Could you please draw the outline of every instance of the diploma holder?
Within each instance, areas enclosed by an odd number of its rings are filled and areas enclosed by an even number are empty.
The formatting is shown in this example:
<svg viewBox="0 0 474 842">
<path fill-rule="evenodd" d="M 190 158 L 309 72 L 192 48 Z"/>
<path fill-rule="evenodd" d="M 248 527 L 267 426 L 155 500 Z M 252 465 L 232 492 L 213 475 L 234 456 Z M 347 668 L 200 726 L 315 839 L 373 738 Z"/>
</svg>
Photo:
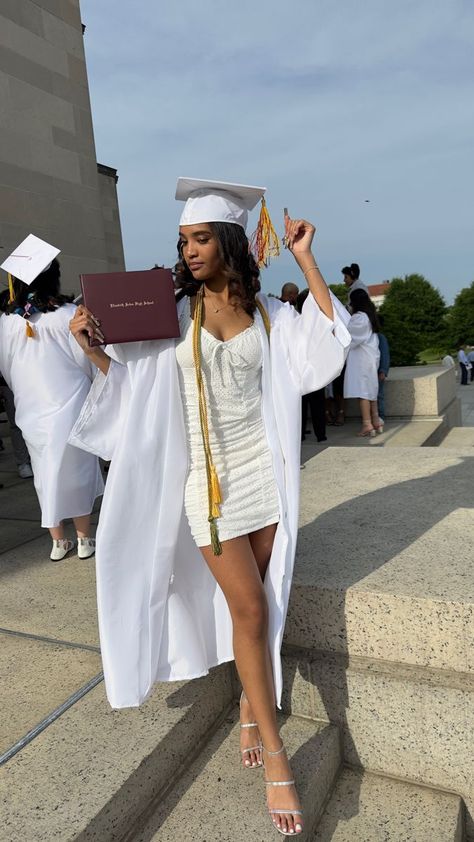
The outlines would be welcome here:
<svg viewBox="0 0 474 842">
<path fill-rule="evenodd" d="M 89 274 L 80 276 L 84 305 L 99 320 L 101 330 L 105 338 L 104 344 L 115 344 L 169 338 L 175 338 L 180 335 L 172 273 L 170 269 L 158 268 L 144 271 Z M 90 346 L 102 344 L 95 340 L 90 340 Z"/>
</svg>

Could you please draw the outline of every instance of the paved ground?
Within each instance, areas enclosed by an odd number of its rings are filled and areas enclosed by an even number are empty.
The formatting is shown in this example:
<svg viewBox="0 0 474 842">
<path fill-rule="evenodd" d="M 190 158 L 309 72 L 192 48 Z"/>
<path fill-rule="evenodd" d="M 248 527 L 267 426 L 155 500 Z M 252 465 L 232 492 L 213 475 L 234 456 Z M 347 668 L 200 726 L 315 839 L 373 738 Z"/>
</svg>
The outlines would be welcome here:
<svg viewBox="0 0 474 842">
<path fill-rule="evenodd" d="M 5 450 L 0 453 L 0 556 L 0 586 L 3 590 L 0 614 L 0 671 L 8 678 L 1 683 L 1 709 L 5 712 L 0 733 L 0 755 L 33 738 L 37 730 L 60 714 L 64 707 L 72 704 L 100 680 L 100 664 L 95 599 L 95 571 L 93 559 L 82 561 L 73 553 L 62 562 L 53 565 L 49 560 L 50 540 L 46 530 L 41 529 L 39 509 L 32 481 L 19 479 L 11 450 L 8 425 L 0 414 L 0 436 L 4 439 Z M 351 422 L 340 428 L 328 427 L 326 444 L 318 445 L 311 432 L 302 446 L 302 462 L 306 461 L 327 446 L 369 446 L 369 440 L 357 438 L 358 423 Z M 474 426 L 474 385 L 457 388 L 462 401 L 464 425 Z M 371 442 L 380 445 L 401 425 L 388 424 L 386 433 Z M 72 528 L 69 524 L 68 530 L 72 538 Z"/>
</svg>

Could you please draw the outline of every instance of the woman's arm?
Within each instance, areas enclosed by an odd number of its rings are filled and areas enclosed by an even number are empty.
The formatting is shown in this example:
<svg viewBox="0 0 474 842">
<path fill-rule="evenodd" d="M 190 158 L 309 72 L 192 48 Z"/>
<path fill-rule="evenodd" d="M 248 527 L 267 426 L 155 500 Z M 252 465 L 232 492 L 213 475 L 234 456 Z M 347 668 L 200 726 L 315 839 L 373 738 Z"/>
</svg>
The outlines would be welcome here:
<svg viewBox="0 0 474 842">
<path fill-rule="evenodd" d="M 284 216 L 286 246 L 290 249 L 308 284 L 309 289 L 322 312 L 330 319 L 335 318 L 330 293 L 311 250 L 311 246 L 316 228 L 310 222 L 301 219 L 293 220 L 287 215 Z"/>
<path fill-rule="evenodd" d="M 105 353 L 103 349 L 97 346 L 91 347 L 89 344 L 89 338 L 96 339 L 102 342 L 104 341 L 104 337 L 100 329 L 100 322 L 83 305 L 79 305 L 72 320 L 69 322 L 69 328 L 75 339 L 90 361 L 106 376 L 110 365 L 110 357 Z"/>
</svg>

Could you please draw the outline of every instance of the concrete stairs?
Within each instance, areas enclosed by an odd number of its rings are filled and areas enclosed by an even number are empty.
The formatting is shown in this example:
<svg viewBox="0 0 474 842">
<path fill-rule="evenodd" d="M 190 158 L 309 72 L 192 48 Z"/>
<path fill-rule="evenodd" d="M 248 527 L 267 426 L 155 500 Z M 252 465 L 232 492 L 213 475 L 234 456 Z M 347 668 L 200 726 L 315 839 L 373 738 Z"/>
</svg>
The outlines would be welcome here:
<svg viewBox="0 0 474 842">
<path fill-rule="evenodd" d="M 273 828 L 266 807 L 262 770 L 244 770 L 240 762 L 239 751 L 239 730 L 236 712 L 216 732 L 202 753 L 167 797 L 159 804 L 142 831 L 130 837 L 133 842 L 173 842 L 181 838 L 214 842 L 235 842 L 240 839 L 261 840 L 277 838 L 277 833 Z M 315 826 L 336 780 L 341 761 L 338 729 L 330 725 L 290 716 L 282 725 L 282 735 L 291 756 L 305 815 L 306 839 Z"/>
<path fill-rule="evenodd" d="M 460 797 L 451 794 L 433 791 L 429 789 L 380 776 L 365 773 L 360 770 L 343 769 L 332 796 L 312 838 L 314 842 L 462 842 L 464 838 L 463 810 Z"/>
<path fill-rule="evenodd" d="M 452 427 L 447 433 L 443 440 L 441 441 L 439 446 L 443 448 L 467 448 L 474 447 L 474 427 Z"/>
<path fill-rule="evenodd" d="M 175 842 L 182 839 L 197 842 L 236 842 L 242 838 L 259 842 L 279 838 L 267 813 L 262 770 L 244 770 L 240 762 L 237 700 L 232 697 L 231 667 L 215 668 L 207 678 L 175 685 L 158 685 L 152 698 L 139 710 L 110 711 L 104 698 L 103 685 L 96 687 L 6 764 L 3 769 L 2 789 L 7 804 L 0 832 L 2 842 Z M 305 814 L 305 831 L 301 838 L 318 842 L 383 842 L 464 842 L 463 803 L 459 796 L 343 767 L 341 732 L 335 724 L 282 713 L 281 732 L 289 752 Z"/>
<path fill-rule="evenodd" d="M 474 842 L 474 655 L 474 593 L 472 571 L 472 444 L 462 430 L 462 440 L 448 433 L 441 448 L 392 445 L 379 447 L 388 433 L 358 447 L 333 447 L 308 462 L 303 472 L 299 547 L 283 655 L 285 679 L 282 725 L 306 815 L 304 842 Z M 245 771 L 239 763 L 236 688 L 232 667 L 225 664 L 199 680 L 158 686 L 143 708 L 121 711 L 110 711 L 101 679 L 96 622 L 93 562 L 72 558 L 57 566 L 48 562 L 49 540 L 40 533 L 32 488 L 18 480 L 13 470 L 1 476 L 8 490 L 3 501 L 0 564 L 3 591 L 0 663 L 7 714 L 0 722 L 0 752 L 15 743 L 18 749 L 1 768 L 0 797 L 3 803 L 0 842 L 164 842 L 191 839 L 195 842 L 279 839 L 266 812 L 262 771 Z M 17 507 L 14 486 L 24 489 Z"/>
</svg>

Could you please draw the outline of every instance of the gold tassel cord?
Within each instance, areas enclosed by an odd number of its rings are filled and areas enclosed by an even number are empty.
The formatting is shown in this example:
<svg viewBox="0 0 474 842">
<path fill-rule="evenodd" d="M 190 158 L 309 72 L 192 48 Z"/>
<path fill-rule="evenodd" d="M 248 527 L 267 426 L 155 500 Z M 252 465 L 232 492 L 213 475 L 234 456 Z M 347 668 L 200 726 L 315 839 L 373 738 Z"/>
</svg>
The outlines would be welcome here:
<svg viewBox="0 0 474 842">
<path fill-rule="evenodd" d="M 26 325 L 26 336 L 29 338 L 34 338 L 35 336 L 35 332 L 31 324 L 27 320 Z"/>
<path fill-rule="evenodd" d="M 220 506 L 222 498 L 218 475 L 212 460 L 212 455 L 210 446 L 208 421 L 205 388 L 202 374 L 201 353 L 201 334 L 203 293 L 201 288 L 197 293 L 195 303 L 193 333 L 193 353 L 195 368 L 198 397 L 201 432 L 204 446 L 208 494 L 208 519 L 210 526 L 211 543 L 214 555 L 222 555 L 222 548 L 219 539 L 216 521 L 220 516 Z"/>
<path fill-rule="evenodd" d="M 222 548 L 219 538 L 216 520 L 220 517 L 220 505 L 222 501 L 222 495 L 218 475 L 212 459 L 209 437 L 209 431 L 205 388 L 202 373 L 201 346 L 201 334 L 203 297 L 202 288 L 197 292 L 194 313 L 193 336 L 193 350 L 198 396 L 200 423 L 204 449 L 207 479 L 208 499 L 208 520 L 210 528 L 211 545 L 215 556 L 222 554 Z M 262 318 L 268 338 L 270 337 L 270 322 L 268 314 L 261 302 L 257 300 L 256 304 Z"/>
<path fill-rule="evenodd" d="M 259 268 L 267 267 L 271 257 L 278 257 L 280 253 L 280 242 L 270 217 L 265 200 L 263 197 L 262 200 L 260 215 L 256 230 L 250 238 L 249 244 L 250 250 L 254 257 Z"/>
<path fill-rule="evenodd" d="M 9 296 L 9 302 L 7 303 L 11 304 L 14 301 L 15 297 L 12 277 L 10 273 L 8 273 Z"/>
</svg>

